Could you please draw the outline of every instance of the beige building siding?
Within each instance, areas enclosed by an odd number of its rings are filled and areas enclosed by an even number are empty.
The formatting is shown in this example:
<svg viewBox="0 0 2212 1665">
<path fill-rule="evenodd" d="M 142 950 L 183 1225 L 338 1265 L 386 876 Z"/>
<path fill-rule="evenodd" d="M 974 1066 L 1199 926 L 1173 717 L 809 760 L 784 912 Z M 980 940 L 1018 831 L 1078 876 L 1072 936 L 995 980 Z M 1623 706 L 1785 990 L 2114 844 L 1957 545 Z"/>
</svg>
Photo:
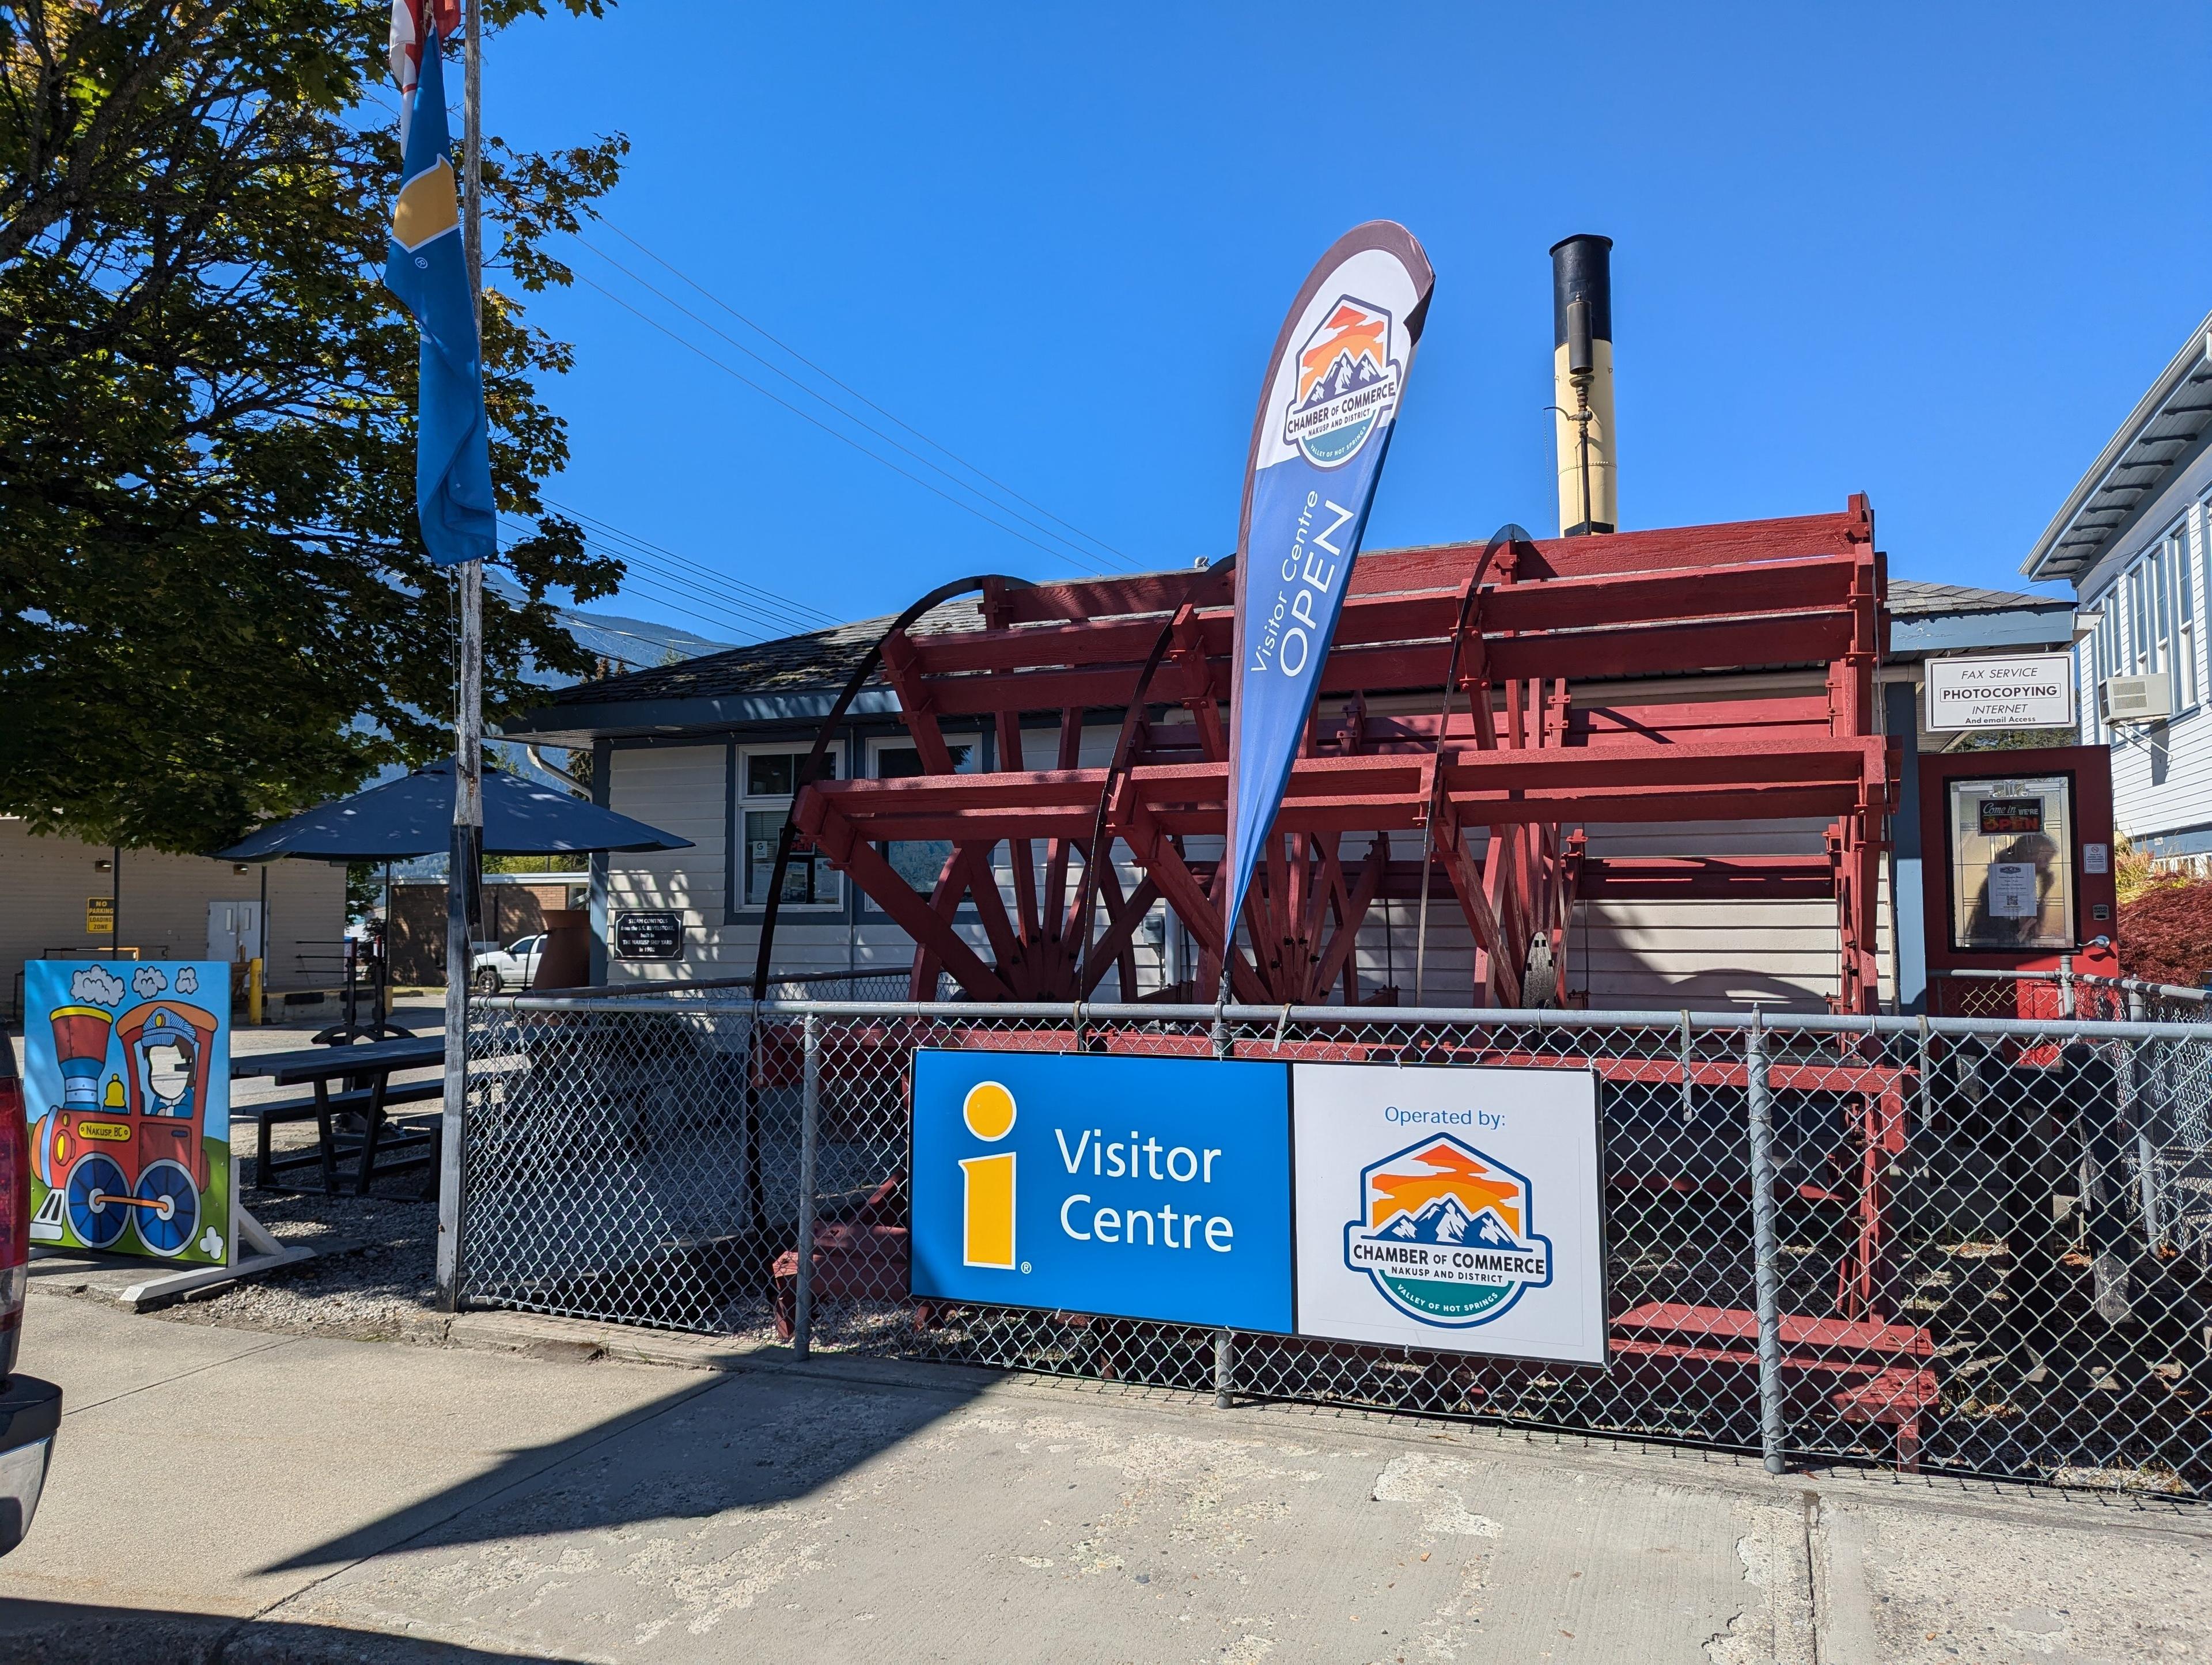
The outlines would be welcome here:
<svg viewBox="0 0 2212 1665">
<path fill-rule="evenodd" d="M 1839 990 L 1838 912 L 1833 900 L 1741 902 L 1716 899 L 1660 902 L 1590 902 L 1579 904 L 1569 947 L 1571 987 L 1588 988 L 1591 1007 L 1601 1009 L 1668 1009 L 1762 1002 L 1790 1009 L 1824 1010 Z M 1802 820 L 1731 829 L 1706 823 L 1664 823 L 1590 828 L 1588 851 L 1598 859 L 1655 855 L 1818 855 L 1825 851 L 1826 821 Z M 1894 993 L 1891 924 L 1885 872 L 1880 900 L 1877 941 L 1882 998 Z"/>
<path fill-rule="evenodd" d="M 112 946 L 138 949 L 141 958 L 205 958 L 208 952 L 209 903 L 258 902 L 263 869 L 249 864 L 242 875 L 228 862 L 126 848 L 121 854 L 119 931 L 114 939 L 85 931 L 88 899 L 111 896 L 115 875 L 95 866 L 111 857 L 111 850 L 68 839 L 36 836 L 19 819 L 0 817 L 0 976 L 6 980 L 0 999 L 13 1009 L 16 978 L 24 962 L 38 958 L 96 955 Z M 269 987 L 275 989 L 334 986 L 341 980 L 345 914 L 345 870 L 318 861 L 288 860 L 268 864 Z"/>
<path fill-rule="evenodd" d="M 609 980 L 617 982 L 737 975 L 718 963 L 723 933 L 726 745 L 720 742 L 614 751 L 608 790 L 609 808 L 692 842 L 694 848 L 610 855 L 606 898 L 610 934 L 614 915 L 627 910 L 672 911 L 682 917 L 685 956 L 683 964 L 640 964 L 609 960 Z"/>
</svg>

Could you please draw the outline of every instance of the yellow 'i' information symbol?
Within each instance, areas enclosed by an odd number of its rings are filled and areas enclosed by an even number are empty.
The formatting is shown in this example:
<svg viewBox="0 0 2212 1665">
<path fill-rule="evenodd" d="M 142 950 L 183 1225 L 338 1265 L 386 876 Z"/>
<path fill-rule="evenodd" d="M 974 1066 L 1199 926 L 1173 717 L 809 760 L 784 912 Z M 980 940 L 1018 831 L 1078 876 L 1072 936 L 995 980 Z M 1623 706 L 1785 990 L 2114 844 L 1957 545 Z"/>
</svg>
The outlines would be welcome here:
<svg viewBox="0 0 2212 1665">
<path fill-rule="evenodd" d="M 1008 1152 L 963 1159 L 963 1261 L 967 1266 L 1012 1269 L 1016 1267 L 1015 1226 L 1016 1153 Z M 997 1082 L 984 1081 L 969 1089 L 963 1103 L 963 1120 L 970 1133 L 985 1143 L 994 1143 L 1010 1133 L 1016 1117 L 1016 1105 L 1010 1090 Z"/>
</svg>

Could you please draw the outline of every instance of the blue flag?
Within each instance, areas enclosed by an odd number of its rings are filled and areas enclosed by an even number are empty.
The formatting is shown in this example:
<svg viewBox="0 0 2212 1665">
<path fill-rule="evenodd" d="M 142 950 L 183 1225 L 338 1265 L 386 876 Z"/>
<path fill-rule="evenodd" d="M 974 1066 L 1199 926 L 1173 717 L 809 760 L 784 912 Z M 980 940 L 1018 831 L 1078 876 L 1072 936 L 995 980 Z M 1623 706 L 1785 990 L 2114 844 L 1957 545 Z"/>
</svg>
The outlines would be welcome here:
<svg viewBox="0 0 2212 1665">
<path fill-rule="evenodd" d="M 1286 787 L 1344 601 L 1432 289 L 1433 273 L 1419 244 L 1395 222 L 1373 221 L 1340 237 L 1307 277 L 1279 335 L 1258 413 L 1248 466 L 1237 555 L 1226 864 L 1232 881 L 1223 896 L 1224 937 L 1233 944 L 1238 916 Z"/>
<path fill-rule="evenodd" d="M 480 348 L 460 229 L 437 35 L 434 27 L 426 39 L 405 137 L 402 187 L 395 208 L 384 282 L 412 313 L 421 331 L 416 500 L 422 538 L 433 562 L 449 567 L 496 554 L 495 507 L 490 473 Z"/>
</svg>

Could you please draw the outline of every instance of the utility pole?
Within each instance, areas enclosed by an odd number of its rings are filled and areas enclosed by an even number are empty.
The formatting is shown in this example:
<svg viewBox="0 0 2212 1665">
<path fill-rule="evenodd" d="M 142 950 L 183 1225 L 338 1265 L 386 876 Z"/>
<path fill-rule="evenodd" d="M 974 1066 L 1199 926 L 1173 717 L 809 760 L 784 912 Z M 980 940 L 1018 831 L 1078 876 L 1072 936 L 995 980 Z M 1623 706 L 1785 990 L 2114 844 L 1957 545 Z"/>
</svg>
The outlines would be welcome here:
<svg viewBox="0 0 2212 1665">
<path fill-rule="evenodd" d="M 482 562 L 472 560 L 459 566 L 459 632 L 456 697 L 453 817 L 449 856 L 445 1059 L 436 1274 L 437 1306 L 448 1314 L 459 1310 L 459 1223 L 467 1073 L 467 999 L 473 958 L 473 921 L 482 859 Z M 481 350 L 482 302 L 481 188 L 481 0 L 467 0 L 465 29 L 465 129 L 463 168 L 463 233 L 465 257 Z"/>
</svg>

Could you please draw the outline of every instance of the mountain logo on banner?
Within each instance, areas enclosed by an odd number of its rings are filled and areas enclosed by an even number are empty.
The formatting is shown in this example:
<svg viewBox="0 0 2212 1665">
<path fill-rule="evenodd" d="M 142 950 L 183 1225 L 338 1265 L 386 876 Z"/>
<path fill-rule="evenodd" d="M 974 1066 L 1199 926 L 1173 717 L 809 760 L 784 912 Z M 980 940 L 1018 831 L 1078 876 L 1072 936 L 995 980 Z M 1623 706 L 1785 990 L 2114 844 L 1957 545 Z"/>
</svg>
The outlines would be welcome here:
<svg viewBox="0 0 2212 1665">
<path fill-rule="evenodd" d="M 1374 432 L 1390 421 L 1401 386 L 1401 368 L 1390 356 L 1392 320 L 1389 312 L 1347 295 L 1340 296 L 1299 351 L 1297 391 L 1286 411 L 1284 438 L 1318 467 L 1336 468 L 1353 459 Z"/>
<path fill-rule="evenodd" d="M 1397 1310 L 1421 1322 L 1462 1328 L 1492 1321 L 1510 1309 L 1527 1288 L 1546 1286 L 1553 1280 L 1550 1240 L 1533 1233 L 1533 1188 L 1523 1176 L 1452 1137 L 1438 1135 L 1401 1151 L 1362 1170 L 1359 1215 L 1346 1225 L 1345 1254 L 1347 1268 L 1368 1275 L 1379 1292 Z"/>
</svg>

